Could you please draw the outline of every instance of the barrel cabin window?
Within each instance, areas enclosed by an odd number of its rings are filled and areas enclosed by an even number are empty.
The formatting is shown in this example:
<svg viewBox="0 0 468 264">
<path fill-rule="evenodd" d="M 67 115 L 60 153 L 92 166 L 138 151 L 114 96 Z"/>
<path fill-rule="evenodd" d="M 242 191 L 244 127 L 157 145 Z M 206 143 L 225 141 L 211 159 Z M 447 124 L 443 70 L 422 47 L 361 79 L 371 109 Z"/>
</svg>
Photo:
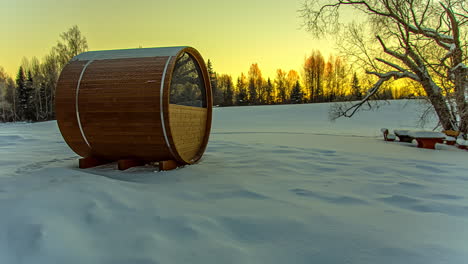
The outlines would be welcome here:
<svg viewBox="0 0 468 264">
<path fill-rule="evenodd" d="M 195 59 L 187 53 L 183 53 L 176 62 L 171 82 L 170 91 L 170 103 L 173 104 L 205 108 L 207 107 L 206 96 L 206 90 L 203 79 L 201 70 Z"/>
</svg>

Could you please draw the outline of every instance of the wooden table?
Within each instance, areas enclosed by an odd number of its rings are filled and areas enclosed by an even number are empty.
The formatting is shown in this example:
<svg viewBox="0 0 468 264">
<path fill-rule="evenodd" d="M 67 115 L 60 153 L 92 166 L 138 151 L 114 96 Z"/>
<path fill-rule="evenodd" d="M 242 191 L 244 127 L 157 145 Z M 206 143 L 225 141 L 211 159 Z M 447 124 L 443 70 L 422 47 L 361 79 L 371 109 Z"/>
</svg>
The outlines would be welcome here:
<svg viewBox="0 0 468 264">
<path fill-rule="evenodd" d="M 441 133 L 437 132 L 427 131 L 418 131 L 414 132 L 409 132 L 408 135 L 409 136 L 416 140 L 418 144 L 417 147 L 420 148 L 435 149 L 435 144 L 438 143 L 443 143 L 444 138 L 445 140 L 445 135 Z"/>
</svg>

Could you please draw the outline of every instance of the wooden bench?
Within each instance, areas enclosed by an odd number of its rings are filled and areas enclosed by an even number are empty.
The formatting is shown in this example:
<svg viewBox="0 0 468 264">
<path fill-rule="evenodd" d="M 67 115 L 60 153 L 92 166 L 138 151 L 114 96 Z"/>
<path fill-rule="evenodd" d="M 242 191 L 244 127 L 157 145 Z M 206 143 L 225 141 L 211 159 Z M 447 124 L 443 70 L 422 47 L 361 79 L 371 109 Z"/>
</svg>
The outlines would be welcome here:
<svg viewBox="0 0 468 264">
<path fill-rule="evenodd" d="M 418 144 L 417 147 L 420 148 L 435 149 L 435 144 L 438 143 L 443 143 L 445 136 L 443 133 L 427 131 L 416 131 L 414 132 L 409 132 L 408 135 L 409 136 L 416 140 Z"/>
<path fill-rule="evenodd" d="M 398 137 L 400 142 L 404 142 L 411 143 L 414 138 L 409 135 L 410 131 L 408 130 L 394 130 L 395 135 Z"/>
</svg>

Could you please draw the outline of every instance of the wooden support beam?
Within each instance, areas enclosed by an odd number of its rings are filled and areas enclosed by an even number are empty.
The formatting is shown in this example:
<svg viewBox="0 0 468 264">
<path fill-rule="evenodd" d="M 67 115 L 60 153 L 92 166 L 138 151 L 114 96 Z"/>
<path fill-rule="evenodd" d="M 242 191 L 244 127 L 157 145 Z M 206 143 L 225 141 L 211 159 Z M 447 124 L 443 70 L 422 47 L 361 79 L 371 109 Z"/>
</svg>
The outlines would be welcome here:
<svg viewBox="0 0 468 264">
<path fill-rule="evenodd" d="M 172 170 L 177 168 L 178 166 L 177 162 L 173 160 L 168 160 L 166 161 L 159 161 L 159 170 L 161 171 Z"/>
<path fill-rule="evenodd" d="M 101 159 L 100 159 L 90 156 L 91 157 L 81 158 L 79 160 L 79 168 L 82 169 L 90 168 L 98 166 L 109 163 L 109 161 Z"/>
<path fill-rule="evenodd" d="M 140 160 L 132 159 L 124 159 L 122 160 L 118 160 L 118 169 L 121 170 L 126 170 L 130 168 L 138 166 L 142 166 L 146 163 Z"/>
</svg>

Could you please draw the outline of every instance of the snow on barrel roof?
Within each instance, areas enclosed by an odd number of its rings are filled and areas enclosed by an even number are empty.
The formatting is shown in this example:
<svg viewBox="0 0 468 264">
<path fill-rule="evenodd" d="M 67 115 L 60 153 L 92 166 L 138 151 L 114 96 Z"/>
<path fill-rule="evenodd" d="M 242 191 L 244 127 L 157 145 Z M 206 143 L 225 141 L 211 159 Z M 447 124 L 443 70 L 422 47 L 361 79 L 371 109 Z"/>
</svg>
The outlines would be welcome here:
<svg viewBox="0 0 468 264">
<path fill-rule="evenodd" d="M 175 56 L 183 49 L 188 46 L 176 46 L 174 47 L 145 48 L 129 49 L 110 50 L 92 51 L 82 53 L 74 57 L 71 61 L 80 61 L 112 59 L 137 58 L 147 57 L 170 56 Z"/>
</svg>

